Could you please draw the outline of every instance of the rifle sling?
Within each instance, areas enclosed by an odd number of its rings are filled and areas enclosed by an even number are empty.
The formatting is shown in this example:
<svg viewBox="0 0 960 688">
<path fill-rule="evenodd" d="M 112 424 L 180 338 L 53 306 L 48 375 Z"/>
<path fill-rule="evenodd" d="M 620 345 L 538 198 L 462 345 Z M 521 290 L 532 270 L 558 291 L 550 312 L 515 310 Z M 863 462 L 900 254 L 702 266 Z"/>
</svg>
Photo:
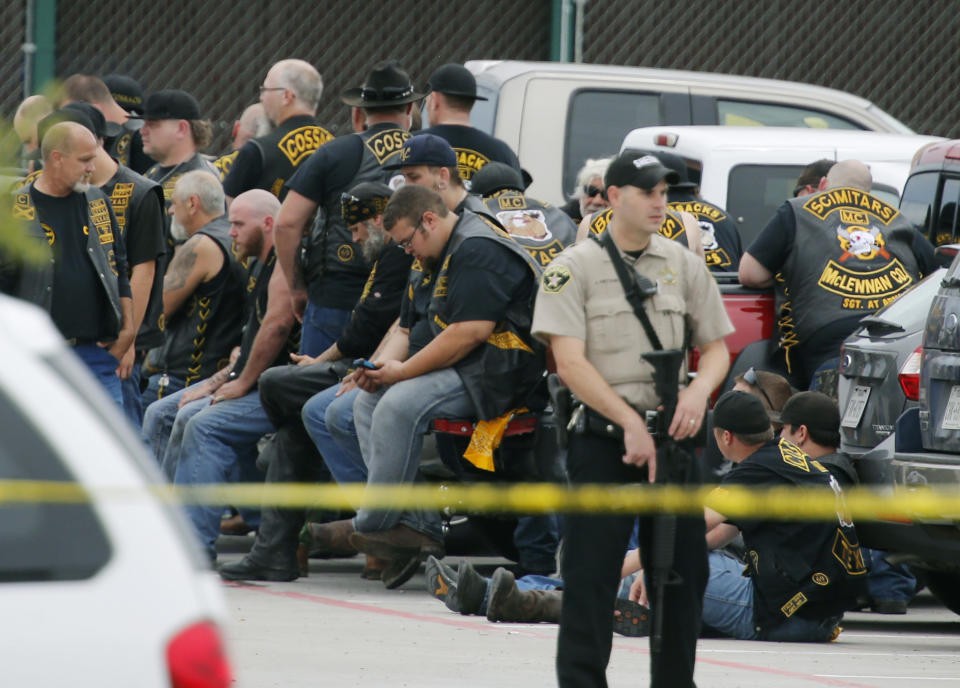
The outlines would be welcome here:
<svg viewBox="0 0 960 688">
<path fill-rule="evenodd" d="M 637 276 L 634 270 L 626 265 L 612 237 L 612 233 L 608 230 L 598 238 L 594 235 L 590 237 L 598 241 L 606 250 L 614 266 L 628 302 L 639 320 L 654 350 L 659 351 L 663 350 L 662 344 L 652 325 L 644 307 L 645 297 L 641 293 L 637 284 Z"/>
</svg>

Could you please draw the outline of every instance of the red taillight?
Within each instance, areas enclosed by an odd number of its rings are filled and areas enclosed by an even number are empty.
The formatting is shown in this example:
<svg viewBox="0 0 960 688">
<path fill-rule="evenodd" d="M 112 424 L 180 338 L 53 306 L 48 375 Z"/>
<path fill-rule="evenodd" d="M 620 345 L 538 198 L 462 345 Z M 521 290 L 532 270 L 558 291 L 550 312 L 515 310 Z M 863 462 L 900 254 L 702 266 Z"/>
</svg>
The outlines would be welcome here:
<svg viewBox="0 0 960 688">
<path fill-rule="evenodd" d="M 167 659 L 171 680 L 171 688 L 227 688 L 232 680 L 230 668 L 223 647 L 217 627 L 209 622 L 201 622 L 184 629 L 171 640 L 167 648 Z"/>
<path fill-rule="evenodd" d="M 654 140 L 656 145 L 666 147 L 675 147 L 678 140 L 678 135 L 674 133 L 663 133 L 655 135 Z"/>
<path fill-rule="evenodd" d="M 921 362 L 922 346 L 918 346 L 907 359 L 901 369 L 898 376 L 898 381 L 904 394 L 908 400 L 915 401 L 919 400 L 919 391 Z"/>
</svg>

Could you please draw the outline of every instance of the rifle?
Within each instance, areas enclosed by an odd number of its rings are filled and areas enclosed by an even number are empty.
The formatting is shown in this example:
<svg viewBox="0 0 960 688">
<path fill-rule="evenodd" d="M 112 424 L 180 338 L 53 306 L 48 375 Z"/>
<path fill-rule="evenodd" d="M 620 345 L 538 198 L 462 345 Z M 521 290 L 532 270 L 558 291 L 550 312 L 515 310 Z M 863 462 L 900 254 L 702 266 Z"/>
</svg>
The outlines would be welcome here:
<svg viewBox="0 0 960 688">
<path fill-rule="evenodd" d="M 654 436 L 657 446 L 656 484 L 662 484 L 683 481 L 690 459 L 689 454 L 670 437 L 668 430 L 678 402 L 678 380 L 685 354 L 682 349 L 654 351 L 642 354 L 643 358 L 653 366 L 653 377 L 655 389 L 663 407 L 656 415 Z M 662 638 L 665 586 L 682 584 L 682 578 L 673 571 L 677 525 L 677 516 L 673 514 L 660 514 L 654 518 L 652 579 L 654 590 L 654 598 L 652 606 L 653 620 L 651 636 L 651 652 L 658 655 L 662 650 Z"/>
</svg>

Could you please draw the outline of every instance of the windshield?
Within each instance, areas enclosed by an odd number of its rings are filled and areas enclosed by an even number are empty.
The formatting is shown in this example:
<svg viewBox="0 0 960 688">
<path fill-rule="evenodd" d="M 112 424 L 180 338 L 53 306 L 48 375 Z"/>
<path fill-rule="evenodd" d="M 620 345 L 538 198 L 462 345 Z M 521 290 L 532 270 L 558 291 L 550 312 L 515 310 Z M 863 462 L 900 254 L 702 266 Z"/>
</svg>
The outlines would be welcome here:
<svg viewBox="0 0 960 688">
<path fill-rule="evenodd" d="M 875 318 L 898 325 L 902 326 L 906 332 L 916 331 L 922 328 L 926 321 L 929 307 L 940 287 L 940 283 L 946 273 L 946 269 L 941 268 L 929 275 L 890 304 L 876 313 Z"/>
</svg>

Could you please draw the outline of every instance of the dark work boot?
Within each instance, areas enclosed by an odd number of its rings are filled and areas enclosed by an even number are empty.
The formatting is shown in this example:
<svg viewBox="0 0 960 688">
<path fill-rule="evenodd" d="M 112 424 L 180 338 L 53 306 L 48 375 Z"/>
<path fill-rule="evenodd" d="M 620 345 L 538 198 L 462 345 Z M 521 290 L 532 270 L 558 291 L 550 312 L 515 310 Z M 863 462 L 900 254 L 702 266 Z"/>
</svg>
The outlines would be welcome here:
<svg viewBox="0 0 960 688">
<path fill-rule="evenodd" d="M 562 603 L 562 592 L 557 590 L 540 590 L 520 591 L 517 587 L 513 574 L 505 569 L 499 568 L 495 571 L 491 581 L 487 612 L 487 618 L 491 621 L 522 622 L 544 622 L 559 623 Z"/>
</svg>

